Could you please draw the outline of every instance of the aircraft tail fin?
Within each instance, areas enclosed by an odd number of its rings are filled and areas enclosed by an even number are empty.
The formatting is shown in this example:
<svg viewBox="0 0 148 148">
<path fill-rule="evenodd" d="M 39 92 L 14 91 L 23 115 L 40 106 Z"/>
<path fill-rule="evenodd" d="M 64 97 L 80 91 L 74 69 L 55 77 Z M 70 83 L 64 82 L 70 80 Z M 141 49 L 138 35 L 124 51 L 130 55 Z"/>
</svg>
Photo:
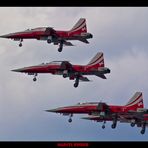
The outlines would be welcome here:
<svg viewBox="0 0 148 148">
<path fill-rule="evenodd" d="M 134 110 L 135 111 L 136 109 L 136 112 L 138 108 L 144 108 L 143 101 L 143 99 L 142 92 L 136 92 L 133 96 L 128 102 L 125 106 L 130 108 L 130 110 Z"/>
<path fill-rule="evenodd" d="M 72 32 L 76 32 L 85 33 L 87 32 L 86 19 L 84 18 L 80 18 L 78 21 L 73 27 L 70 31 Z"/>
<path fill-rule="evenodd" d="M 101 65 L 100 66 L 100 67 L 104 67 L 105 66 L 104 61 L 104 59 L 103 52 L 98 52 L 91 60 L 87 65 L 89 65 L 93 66 L 97 64 Z"/>
</svg>

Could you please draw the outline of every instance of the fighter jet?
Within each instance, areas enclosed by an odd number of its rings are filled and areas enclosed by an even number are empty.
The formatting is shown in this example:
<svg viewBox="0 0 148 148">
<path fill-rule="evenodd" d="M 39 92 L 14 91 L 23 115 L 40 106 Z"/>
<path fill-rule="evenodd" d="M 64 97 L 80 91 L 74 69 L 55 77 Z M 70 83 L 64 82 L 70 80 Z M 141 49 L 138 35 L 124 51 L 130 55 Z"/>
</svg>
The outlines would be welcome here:
<svg viewBox="0 0 148 148">
<path fill-rule="evenodd" d="M 129 100 L 127 104 L 122 106 L 116 105 L 107 105 L 106 103 L 102 102 L 95 102 L 79 103 L 75 105 L 71 106 L 61 107 L 55 109 L 47 110 L 45 111 L 49 112 L 58 113 L 65 115 L 69 115 L 70 117 L 68 121 L 71 122 L 72 122 L 72 118 L 73 114 L 87 114 L 90 116 L 86 117 L 82 117 L 82 119 L 93 120 L 99 122 L 103 122 L 102 128 L 103 128 L 104 130 L 106 121 L 111 121 L 112 123 L 111 127 L 114 129 L 117 125 L 117 122 L 130 123 L 133 128 L 136 125 L 142 128 L 141 133 L 142 134 L 146 133 L 145 132 L 145 130 L 148 125 L 148 109 L 146 109 L 144 108 L 142 92 L 136 92 L 133 97 Z"/>
<path fill-rule="evenodd" d="M 93 75 L 103 78 L 101 79 L 106 79 L 105 74 L 110 73 L 110 69 L 106 67 L 105 67 L 103 54 L 102 52 L 98 52 L 87 65 L 73 65 L 68 61 L 53 61 L 49 63 L 43 63 L 39 65 L 27 67 L 12 70 L 12 71 L 17 72 L 21 72 L 26 73 L 29 75 L 34 75 L 33 81 L 35 81 L 37 80 L 36 77 L 38 73 L 50 73 L 56 75 L 63 75 L 64 78 L 68 78 L 67 77 L 71 80 L 73 80 L 75 79 L 74 87 L 78 87 L 79 83 L 79 80 L 87 82 L 87 81 L 91 81 L 88 78 L 83 76 L 84 75 Z"/>
<path fill-rule="evenodd" d="M 20 42 L 19 44 L 20 48 L 22 45 L 23 39 L 32 39 L 43 40 L 47 41 L 48 44 L 53 43 L 55 45 L 59 45 L 58 51 L 61 52 L 63 48 L 63 45 L 68 46 L 72 46 L 74 45 L 70 42 L 67 41 L 70 40 L 78 40 L 80 41 L 88 44 L 89 42 L 86 40 L 94 37 L 93 36 L 91 33 L 87 33 L 86 19 L 84 18 L 80 18 L 78 22 L 75 24 L 73 28 L 67 31 L 64 31 L 56 30 L 51 27 L 40 27 L 32 29 L 28 29 L 24 31 L 13 33 L 8 34 L 0 36 L 2 38 L 14 39 L 14 41 L 18 41 Z"/>
</svg>

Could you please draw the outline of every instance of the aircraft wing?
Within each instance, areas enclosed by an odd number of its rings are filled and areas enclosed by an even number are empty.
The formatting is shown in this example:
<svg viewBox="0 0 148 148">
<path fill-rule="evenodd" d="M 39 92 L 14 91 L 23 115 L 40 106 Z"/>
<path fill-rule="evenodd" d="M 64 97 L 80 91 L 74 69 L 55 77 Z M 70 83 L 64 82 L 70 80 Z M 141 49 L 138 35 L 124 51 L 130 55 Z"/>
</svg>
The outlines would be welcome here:
<svg viewBox="0 0 148 148">
<path fill-rule="evenodd" d="M 56 31 L 51 27 L 47 27 L 45 31 L 45 33 L 56 33 Z"/>
<path fill-rule="evenodd" d="M 97 74 L 96 76 L 103 78 L 101 79 L 106 79 L 105 75 L 103 74 Z"/>
<path fill-rule="evenodd" d="M 118 117 L 120 122 L 126 122 L 127 123 L 133 119 L 136 119 L 137 121 L 137 123 L 143 121 L 144 119 L 144 114 L 143 113 L 135 112 L 129 112 L 127 113 L 122 113 L 120 114 L 119 112 Z"/>
<path fill-rule="evenodd" d="M 85 82 L 91 81 L 86 77 L 81 76 L 78 78 L 82 81 L 86 81 Z"/>
<path fill-rule="evenodd" d="M 139 116 L 136 115 L 136 116 L 133 114 L 122 113 L 120 114 L 119 112 L 118 117 L 118 121 L 126 123 L 130 123 L 131 119 L 138 119 L 140 122 L 142 120 L 142 116 L 137 115 Z M 105 120 L 106 121 L 112 121 L 113 119 L 113 115 L 108 115 L 110 116 L 106 115 L 108 116 L 103 116 L 103 117 L 99 115 L 94 115 L 96 114 L 92 115 L 94 114 L 91 115 L 86 117 L 81 118 L 83 119 L 92 120 L 99 122 L 101 122 Z"/>
<path fill-rule="evenodd" d="M 61 69 L 68 70 L 72 70 L 72 64 L 70 62 L 66 61 L 62 61 L 61 65 Z"/>
<path fill-rule="evenodd" d="M 92 120 L 98 122 L 103 122 L 104 120 L 107 121 L 112 121 L 112 118 L 110 117 L 105 117 L 101 118 L 103 117 L 96 115 L 89 115 L 91 116 L 83 117 L 80 119 Z"/>
<path fill-rule="evenodd" d="M 64 40 L 64 43 L 62 43 L 66 46 L 75 46 L 70 42 L 68 42 Z"/>
<path fill-rule="evenodd" d="M 47 27 L 45 31 L 45 34 L 49 35 L 55 38 L 55 39 L 59 39 L 57 38 L 59 37 L 55 30 L 51 27 Z"/>
</svg>

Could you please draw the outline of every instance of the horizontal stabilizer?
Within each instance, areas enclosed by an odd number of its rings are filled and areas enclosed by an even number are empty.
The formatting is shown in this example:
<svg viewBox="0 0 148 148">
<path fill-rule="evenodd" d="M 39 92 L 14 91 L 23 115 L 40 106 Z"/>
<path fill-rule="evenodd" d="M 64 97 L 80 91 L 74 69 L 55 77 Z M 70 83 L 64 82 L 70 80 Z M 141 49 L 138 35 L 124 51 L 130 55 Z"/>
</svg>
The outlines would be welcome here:
<svg viewBox="0 0 148 148">
<path fill-rule="evenodd" d="M 101 77 L 103 79 L 107 79 L 105 75 L 103 74 L 98 74 L 95 76 Z"/>
<path fill-rule="evenodd" d="M 88 44 L 90 43 L 85 39 L 83 38 L 80 38 L 79 41 L 81 41 Z"/>
</svg>

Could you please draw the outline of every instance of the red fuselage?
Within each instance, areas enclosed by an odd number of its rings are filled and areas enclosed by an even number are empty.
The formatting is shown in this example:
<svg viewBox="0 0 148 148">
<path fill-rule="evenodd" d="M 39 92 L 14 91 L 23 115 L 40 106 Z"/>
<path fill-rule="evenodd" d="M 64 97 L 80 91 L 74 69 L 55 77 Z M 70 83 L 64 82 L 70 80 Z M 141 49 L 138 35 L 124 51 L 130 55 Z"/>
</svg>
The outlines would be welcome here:
<svg viewBox="0 0 148 148">
<path fill-rule="evenodd" d="M 90 115 L 94 113 L 106 112 L 105 111 L 105 106 L 102 110 L 98 110 L 98 106 L 97 102 L 96 104 L 89 104 L 89 103 L 87 104 L 83 103 L 85 104 L 80 104 L 73 106 L 62 107 L 55 109 L 49 111 L 59 113 L 75 114 L 90 114 Z M 125 106 L 118 106 L 110 105 L 109 107 L 109 111 L 112 113 L 126 113 L 130 110 L 132 110 L 132 108 L 128 108 Z"/>
<path fill-rule="evenodd" d="M 72 32 L 70 31 L 60 31 L 56 30 L 53 34 L 53 32 L 46 32 L 45 30 L 37 31 L 26 30 L 26 31 L 19 32 L 7 34 L 8 35 L 3 35 L 7 38 L 18 39 L 35 39 L 39 40 L 44 38 L 45 36 L 45 40 L 48 36 L 52 36 L 55 35 L 59 38 L 65 39 L 68 40 L 68 39 L 70 40 L 74 39 L 74 40 L 78 38 L 78 36 L 81 36 L 81 32 L 79 31 Z M 82 34 L 83 36 L 83 33 Z"/>
<path fill-rule="evenodd" d="M 58 74 L 62 74 L 62 73 L 64 69 L 62 69 L 60 64 L 54 64 L 48 63 L 50 64 L 43 64 L 35 66 L 25 67 L 17 70 L 15 70 L 19 72 L 30 73 L 45 73 Z M 97 64 L 93 66 L 87 65 L 72 65 L 72 71 L 81 73 L 85 74 L 86 72 L 86 74 L 90 72 L 91 75 L 91 72 L 96 71 L 97 68 L 99 70 L 98 66 L 99 68 L 100 66 L 100 70 L 102 68 L 100 64 Z"/>
</svg>

